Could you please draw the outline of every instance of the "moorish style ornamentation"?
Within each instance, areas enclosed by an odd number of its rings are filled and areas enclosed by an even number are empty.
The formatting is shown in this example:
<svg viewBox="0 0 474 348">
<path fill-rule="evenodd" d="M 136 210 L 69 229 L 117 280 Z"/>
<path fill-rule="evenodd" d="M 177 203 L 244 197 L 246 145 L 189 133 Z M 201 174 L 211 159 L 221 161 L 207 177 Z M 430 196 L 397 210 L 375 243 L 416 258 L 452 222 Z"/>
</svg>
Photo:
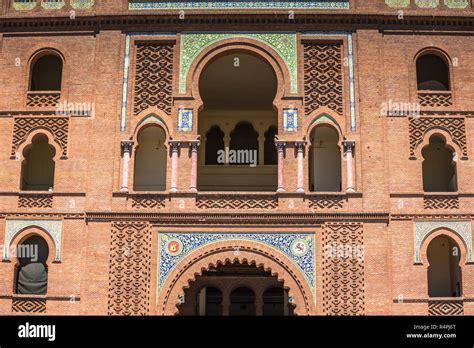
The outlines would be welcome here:
<svg viewBox="0 0 474 348">
<path fill-rule="evenodd" d="M 61 159 L 67 159 L 68 132 L 69 130 L 69 121 L 68 117 L 16 117 L 14 121 L 13 137 L 11 153 L 11 159 L 15 159 L 17 155 L 17 151 L 19 147 L 27 138 L 31 131 L 38 129 L 46 129 L 54 136 L 54 140 L 58 143 L 62 151 L 61 155 Z"/>
<path fill-rule="evenodd" d="M 304 96 L 305 114 L 309 115 L 318 108 L 326 106 L 340 115 L 343 113 L 343 94 L 342 71 L 342 61 L 341 44 L 333 43 L 307 42 L 303 44 L 304 54 L 304 73 L 305 91 Z"/>
<path fill-rule="evenodd" d="M 38 194 L 20 193 L 18 200 L 18 208 L 53 208 L 53 196 L 50 194 Z"/>
<path fill-rule="evenodd" d="M 301 270 L 314 294 L 315 288 L 315 268 L 314 249 L 315 245 L 314 234 L 310 233 L 205 233 L 193 233 L 184 232 L 180 233 L 159 233 L 159 250 L 158 289 L 163 285 L 168 275 L 172 270 L 185 256 L 202 247 L 218 241 L 227 240 L 247 240 L 265 244 L 277 250 L 286 256 Z M 305 252 L 299 254 L 294 252 L 295 248 L 295 241 L 304 241 L 305 248 Z M 182 249 L 178 254 L 175 250 L 172 252 L 166 251 L 170 241 L 179 241 L 173 245 Z"/>
<path fill-rule="evenodd" d="M 437 128 L 443 129 L 449 133 L 454 143 L 456 143 L 460 148 L 462 152 L 460 158 L 464 160 L 468 158 L 467 152 L 465 120 L 460 117 L 418 117 L 414 118 L 409 118 L 409 129 L 410 151 L 410 159 L 416 159 L 415 152 L 416 148 L 422 143 L 425 134 L 432 129 Z"/>
<path fill-rule="evenodd" d="M 323 263 L 323 310 L 326 315 L 362 315 L 365 313 L 364 256 L 364 242 L 362 225 L 357 223 L 327 223 L 324 228 L 322 243 Z"/>
<path fill-rule="evenodd" d="M 71 0 L 71 7 L 75 9 L 87 9 L 91 8 L 94 4 L 94 0 Z"/>
<path fill-rule="evenodd" d="M 3 249 L 3 260 L 9 260 L 9 250 L 11 242 L 18 233 L 28 228 L 33 228 L 37 227 L 48 233 L 53 240 L 56 248 L 54 262 L 60 262 L 61 258 L 61 246 L 62 224 L 62 220 L 20 220 L 6 219 L 5 235 Z"/>
<path fill-rule="evenodd" d="M 46 299 L 40 298 L 15 298 L 15 296 L 12 300 L 12 313 L 46 313 Z"/>
<path fill-rule="evenodd" d="M 264 43 L 276 51 L 285 63 L 291 78 L 290 84 L 292 93 L 297 93 L 297 58 L 296 37 L 295 33 L 183 33 L 181 37 L 180 58 L 179 87 L 180 93 L 185 93 L 186 89 L 186 79 L 191 65 L 195 58 L 207 47 L 214 43 L 224 39 L 241 37 L 254 39 Z"/>
<path fill-rule="evenodd" d="M 178 108 L 178 130 L 183 132 L 187 132 L 192 131 L 193 125 L 193 110 L 191 109 L 184 109 L 180 108 L 179 110 Z"/>
<path fill-rule="evenodd" d="M 156 107 L 164 112 L 168 115 L 171 115 L 172 102 L 173 72 L 174 44 L 170 43 L 153 42 L 140 44 L 136 45 L 136 70 L 135 85 L 134 108 L 134 114 L 136 115 L 150 107 Z"/>
<path fill-rule="evenodd" d="M 218 197 L 211 195 L 199 194 L 196 201 L 196 208 L 205 210 L 212 209 L 237 210 L 266 209 L 276 209 L 278 206 L 278 200 L 275 195 L 264 196 L 258 195 L 230 195 L 227 197 L 221 195 Z"/>
<path fill-rule="evenodd" d="M 427 209 L 459 209 L 459 196 L 453 195 L 424 195 L 424 208 Z"/>
<path fill-rule="evenodd" d="M 112 227 L 110 264 L 109 279 L 109 292 L 108 311 L 109 315 L 145 315 L 149 314 L 151 262 L 151 231 L 147 222 L 113 222 Z"/>
<path fill-rule="evenodd" d="M 467 247 L 467 262 L 473 262 L 472 239 L 472 234 L 471 221 L 440 220 L 438 221 L 414 221 L 414 255 L 415 263 L 421 263 L 420 252 L 421 244 L 430 233 L 440 228 L 445 228 L 457 234 L 465 243 Z"/>
<path fill-rule="evenodd" d="M 284 109 L 283 112 L 283 118 L 282 116 L 283 124 L 283 129 L 290 132 L 297 131 L 298 127 L 298 110 L 296 109 Z"/>
</svg>

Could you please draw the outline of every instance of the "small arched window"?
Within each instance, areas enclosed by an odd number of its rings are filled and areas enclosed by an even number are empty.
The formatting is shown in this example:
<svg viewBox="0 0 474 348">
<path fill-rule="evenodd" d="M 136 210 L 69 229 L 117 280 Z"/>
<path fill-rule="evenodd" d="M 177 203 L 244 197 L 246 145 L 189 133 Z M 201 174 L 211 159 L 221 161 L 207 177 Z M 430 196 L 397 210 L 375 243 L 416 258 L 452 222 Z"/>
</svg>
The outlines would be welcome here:
<svg viewBox="0 0 474 348">
<path fill-rule="evenodd" d="M 264 164 L 267 165 L 276 165 L 277 163 L 277 151 L 275 145 L 275 136 L 276 136 L 278 132 L 277 127 L 273 126 L 271 126 L 264 134 L 265 138 L 264 149 Z"/>
<path fill-rule="evenodd" d="M 223 161 L 217 160 L 224 156 L 219 156 L 224 149 L 224 132 L 217 126 L 212 126 L 210 130 L 206 133 L 205 154 L 205 165 L 220 165 L 224 164 Z"/>
<path fill-rule="evenodd" d="M 55 165 L 54 158 L 56 151 L 54 147 L 48 143 L 48 137 L 43 134 L 38 134 L 33 139 L 31 144 L 24 149 L 23 153 L 24 159 L 22 163 L 21 184 L 21 190 L 26 191 L 45 191 L 52 190 L 54 186 L 54 179 Z"/>
<path fill-rule="evenodd" d="M 322 125 L 314 128 L 311 134 L 311 145 L 309 155 L 310 190 L 316 192 L 340 192 L 342 189 L 341 162 L 341 155 L 339 145 L 339 134 L 335 129 L 329 126 Z"/>
<path fill-rule="evenodd" d="M 222 310 L 222 304 L 223 296 L 221 290 L 215 287 L 210 286 L 202 288 L 198 295 L 197 301 L 198 305 L 197 313 L 201 316 L 221 316 L 223 311 Z"/>
<path fill-rule="evenodd" d="M 230 295 L 230 316 L 252 316 L 256 315 L 255 298 L 255 293 L 250 289 L 246 287 L 239 287 L 233 291 Z"/>
<path fill-rule="evenodd" d="M 153 125 L 142 129 L 138 135 L 138 145 L 135 152 L 134 191 L 166 191 L 166 186 L 167 158 L 167 153 L 165 145 L 166 139 L 166 134 L 162 127 Z"/>
<path fill-rule="evenodd" d="M 416 61 L 417 82 L 418 90 L 421 91 L 425 90 L 434 91 L 449 91 L 450 89 L 449 65 L 446 59 L 441 54 L 425 53 L 418 57 Z"/>
<path fill-rule="evenodd" d="M 62 58 L 56 54 L 48 52 L 39 56 L 33 61 L 31 69 L 30 87 L 30 91 L 60 91 L 61 89 L 62 78 L 63 62 Z"/>
<path fill-rule="evenodd" d="M 456 165 L 453 160 L 453 151 L 447 147 L 444 139 L 438 135 L 434 135 L 430 137 L 429 144 L 423 148 L 422 153 L 424 160 L 422 164 L 423 178 L 423 187 L 425 192 L 453 192 L 457 191 Z"/>
<path fill-rule="evenodd" d="M 17 268 L 16 283 L 16 293 L 21 294 L 46 294 L 47 291 L 48 275 L 47 261 L 49 253 L 48 243 L 39 235 L 33 235 L 17 246 L 17 255 L 19 263 Z"/>
<path fill-rule="evenodd" d="M 460 249 L 456 242 L 451 238 L 445 235 L 439 235 L 430 242 L 427 251 L 427 258 L 429 263 L 428 274 L 428 292 L 430 297 L 460 297 L 462 292 L 461 275 L 461 270 L 459 265 L 460 259 Z"/>
</svg>

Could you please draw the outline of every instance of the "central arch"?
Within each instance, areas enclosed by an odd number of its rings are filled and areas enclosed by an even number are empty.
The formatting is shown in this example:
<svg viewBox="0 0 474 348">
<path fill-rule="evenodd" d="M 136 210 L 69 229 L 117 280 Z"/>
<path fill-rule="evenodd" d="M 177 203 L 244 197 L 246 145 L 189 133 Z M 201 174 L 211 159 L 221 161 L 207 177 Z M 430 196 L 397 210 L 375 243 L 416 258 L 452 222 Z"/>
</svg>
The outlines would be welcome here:
<svg viewBox="0 0 474 348">
<path fill-rule="evenodd" d="M 298 267 L 283 254 L 268 246 L 254 241 L 240 240 L 227 240 L 213 243 L 198 249 L 188 255 L 175 266 L 168 276 L 161 289 L 158 298 L 157 315 L 175 315 L 179 312 L 178 307 L 186 289 L 200 276 L 212 269 L 228 263 L 236 263 L 252 265 L 262 268 L 273 276 L 277 277 L 279 283 L 287 290 L 290 301 L 294 306 L 294 314 L 299 315 L 316 315 L 312 292 L 305 277 Z"/>
</svg>

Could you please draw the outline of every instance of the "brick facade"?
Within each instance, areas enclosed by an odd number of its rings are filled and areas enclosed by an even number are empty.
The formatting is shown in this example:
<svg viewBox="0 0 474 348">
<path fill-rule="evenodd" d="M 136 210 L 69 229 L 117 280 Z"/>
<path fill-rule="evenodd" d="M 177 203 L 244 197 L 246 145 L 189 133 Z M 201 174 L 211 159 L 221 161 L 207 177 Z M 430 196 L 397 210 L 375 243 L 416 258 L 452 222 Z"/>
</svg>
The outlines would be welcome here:
<svg viewBox="0 0 474 348">
<path fill-rule="evenodd" d="M 87 1 L 83 8 L 69 0 L 59 9 L 46 9 L 38 3 L 33 9 L 17 9 L 11 0 L 0 0 L 0 198 L 0 243 L 4 245 L 0 274 L 0 314 L 176 315 L 181 294 L 203 271 L 226 261 L 254 263 L 270 271 L 288 289 L 298 315 L 329 315 L 474 314 L 474 274 L 471 225 L 474 218 L 474 184 L 470 176 L 474 171 L 474 102 L 470 92 L 474 89 L 473 34 L 474 6 L 468 0 L 465 8 L 451 8 L 454 2 L 440 1 L 438 8 L 422 8 L 414 1 L 405 1 L 349 0 L 347 9 L 328 8 L 296 10 L 294 19 L 287 19 L 288 9 L 186 9 L 181 20 L 177 9 L 131 10 L 127 0 Z M 285 143 L 279 170 L 283 192 L 202 192 L 193 190 L 193 148 L 200 157 L 198 124 L 202 103 L 198 80 L 206 65 L 228 52 L 247 52 L 267 62 L 276 73 L 278 87 L 273 107 L 278 111 L 278 140 Z M 325 123 L 337 130 L 341 152 L 342 192 L 309 192 L 309 141 L 312 128 Z M 461 256 L 462 298 L 429 298 L 427 280 L 427 244 L 438 234 L 446 234 L 459 244 Z M 148 125 L 162 126 L 167 138 L 166 190 L 158 192 L 133 192 L 134 164 L 139 132 Z M 5 249 L 16 245 L 33 232 L 44 237 L 49 247 L 47 295 L 15 295 L 15 271 L 18 261 L 14 255 L 5 256 Z M 457 191 L 448 193 L 423 193 L 422 150 L 434 133 L 441 134 L 456 154 Z M 56 151 L 53 192 L 22 192 L 20 186 L 23 154 L 36 134 L 45 134 Z M 416 83 L 416 57 L 425 49 L 440 51 L 449 60 L 451 88 L 449 96 L 419 96 Z M 37 96 L 29 93 L 30 69 L 35 56 L 44 50 L 57 52 L 64 62 L 60 95 Z M 417 118 L 381 113 L 384 103 L 418 103 L 422 97 Z M 54 105 L 58 99 L 62 102 L 93 104 L 93 115 L 57 114 Z M 362 247 L 361 259 L 335 258 L 327 253 L 335 245 Z M 297 110 L 297 129 L 283 129 L 285 109 Z M 293 251 L 292 240 L 305 240 L 308 253 L 304 258 Z M 199 234 L 208 239 L 194 243 L 178 234 Z M 181 254 L 163 254 L 170 245 L 169 234 Z M 196 32 L 227 33 L 213 38 L 191 36 Z M 303 166 L 298 174 L 298 150 L 303 145 Z M 191 123 L 178 116 L 184 110 L 193 114 Z M 273 240 L 272 233 L 288 238 L 286 242 Z M 439 221 L 439 226 L 430 231 L 426 224 Z M 210 40 L 199 48 L 200 40 Z"/>
</svg>

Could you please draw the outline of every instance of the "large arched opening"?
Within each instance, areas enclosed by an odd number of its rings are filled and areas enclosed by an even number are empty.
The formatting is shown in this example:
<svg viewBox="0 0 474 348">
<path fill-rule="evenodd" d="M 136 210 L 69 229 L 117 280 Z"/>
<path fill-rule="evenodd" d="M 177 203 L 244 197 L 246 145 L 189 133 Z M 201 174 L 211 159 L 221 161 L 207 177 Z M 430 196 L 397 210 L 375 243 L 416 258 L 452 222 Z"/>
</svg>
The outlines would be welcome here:
<svg viewBox="0 0 474 348">
<path fill-rule="evenodd" d="M 198 116 L 198 131 L 204 146 L 199 149 L 198 189 L 202 191 L 275 191 L 277 184 L 276 149 L 274 145 L 274 138 L 277 134 L 278 114 L 274 106 L 274 101 L 278 87 L 278 79 L 273 67 L 261 57 L 244 51 L 234 51 L 219 55 L 208 63 L 202 71 L 199 81 L 199 91 L 203 104 Z"/>
</svg>

